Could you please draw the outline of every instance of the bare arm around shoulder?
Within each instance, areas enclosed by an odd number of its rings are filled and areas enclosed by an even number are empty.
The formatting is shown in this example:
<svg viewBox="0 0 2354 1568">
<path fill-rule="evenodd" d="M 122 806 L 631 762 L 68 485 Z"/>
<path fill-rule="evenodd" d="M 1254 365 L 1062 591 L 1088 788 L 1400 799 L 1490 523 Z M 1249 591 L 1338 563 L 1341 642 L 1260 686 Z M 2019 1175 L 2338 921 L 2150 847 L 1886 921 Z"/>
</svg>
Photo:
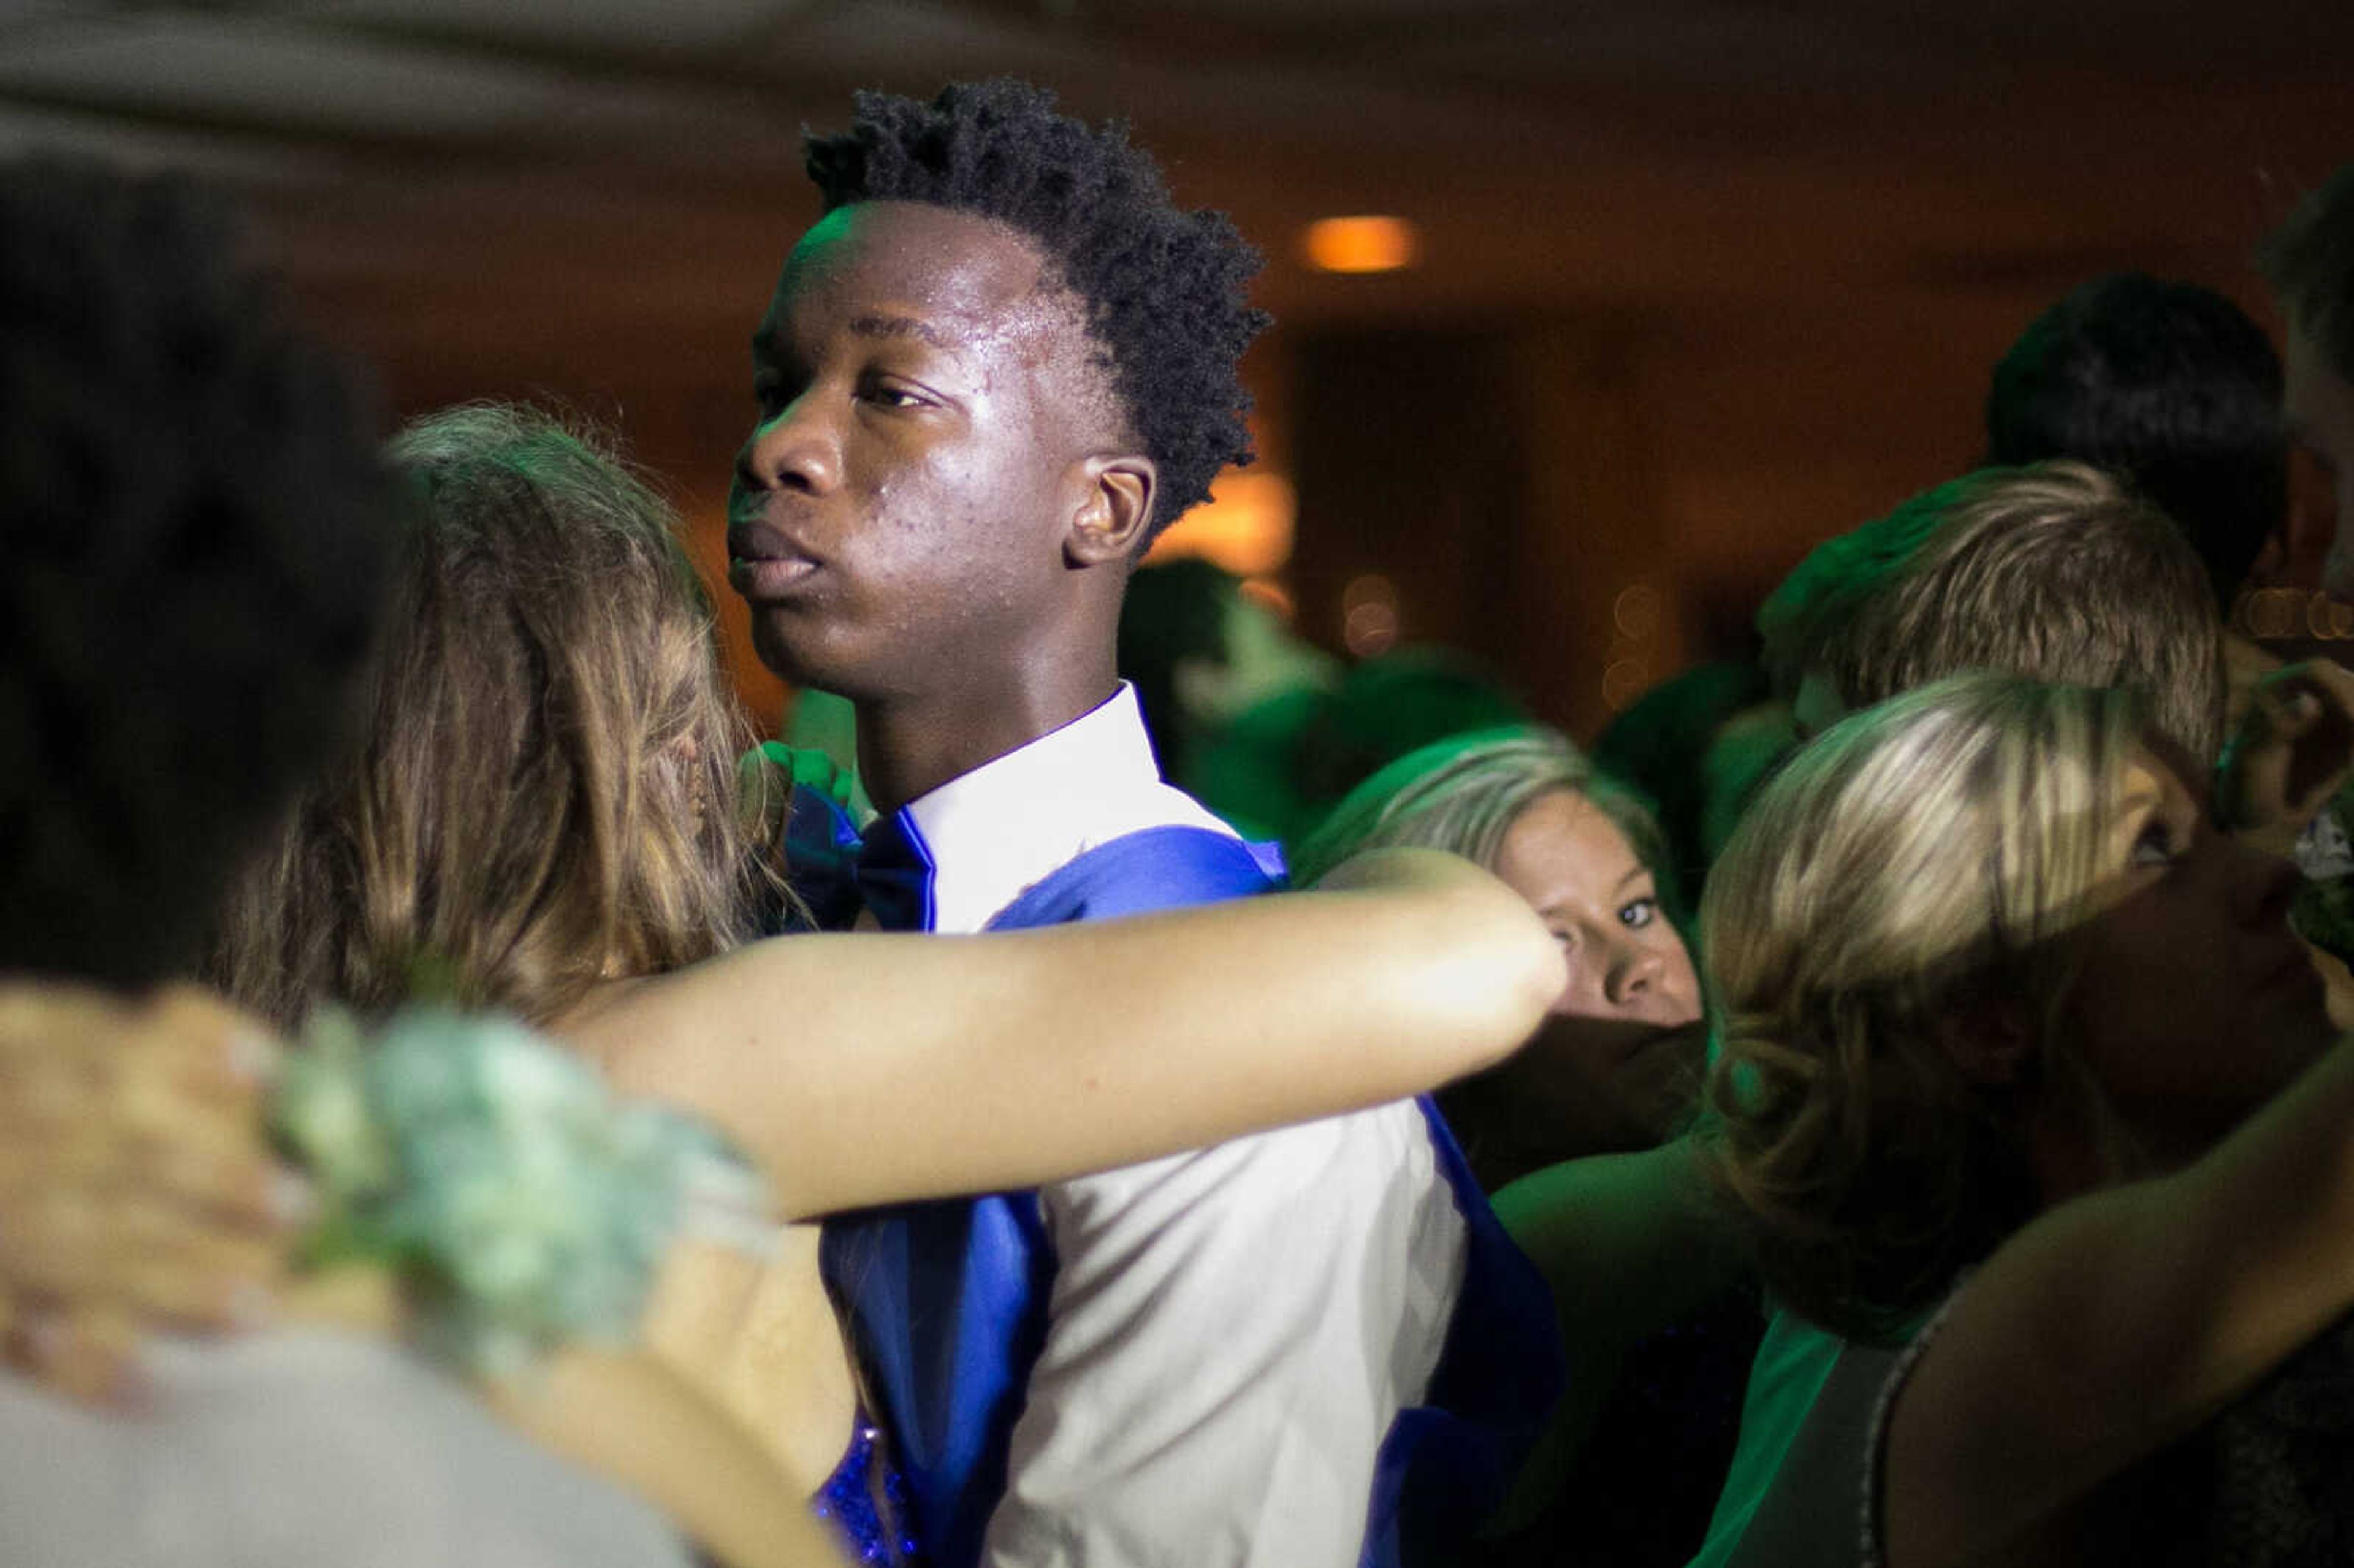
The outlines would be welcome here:
<svg viewBox="0 0 2354 1568">
<path fill-rule="evenodd" d="M 1902 1568 L 1995 1560 L 2105 1480 L 2214 1414 L 2354 1303 L 2354 1044 L 2342 1042 L 2282 1096 L 2194 1164 L 2161 1179 L 2135 1182 L 2058 1206 L 2014 1236 L 1971 1279 L 1897 1400 L 1887 1432 L 1882 1499 L 1887 1563 Z"/>
<path fill-rule="evenodd" d="M 559 1023 L 557 1031 L 596 1055 L 620 1087 L 684 1105 L 716 1120 L 766 1168 L 781 1208 L 795 1217 L 916 1198 L 1028 1186 L 1402 1097 L 1497 1061 L 1526 1039 L 1564 982 L 1558 947 L 1521 898 L 1470 864 L 1430 851 L 1384 851 L 1344 868 L 1320 889 L 1134 919 L 981 937 L 803 936 L 766 941 L 683 972 L 617 989 Z"/>
</svg>

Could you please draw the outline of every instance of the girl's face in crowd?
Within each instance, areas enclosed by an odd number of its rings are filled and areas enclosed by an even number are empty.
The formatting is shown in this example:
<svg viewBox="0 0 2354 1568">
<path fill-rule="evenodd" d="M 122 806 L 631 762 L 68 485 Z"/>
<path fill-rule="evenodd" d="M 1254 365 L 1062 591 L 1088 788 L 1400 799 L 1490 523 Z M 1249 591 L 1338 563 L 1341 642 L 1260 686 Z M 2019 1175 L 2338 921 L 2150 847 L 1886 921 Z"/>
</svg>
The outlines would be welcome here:
<svg viewBox="0 0 2354 1568">
<path fill-rule="evenodd" d="M 1532 1079 L 1528 1088 L 1556 1107 L 1565 1134 L 1589 1150 L 1645 1147 L 1662 1139 L 1681 1122 L 1697 1086 L 1702 1049 L 1700 990 L 1693 964 L 1679 933 L 1661 910 L 1653 876 L 1606 814 L 1582 795 L 1561 789 L 1539 797 L 1520 813 L 1502 842 L 1494 870 L 1545 918 L 1568 958 L 1568 979 L 1545 1031 L 1505 1070 Z"/>
<path fill-rule="evenodd" d="M 2070 1000 L 2065 1043 L 2088 1065 L 2110 1103 L 2152 1153 L 2169 1163 L 2192 1157 L 2285 1086 L 2333 1039 L 2318 975 L 2285 918 L 2297 877 L 2292 863 L 2243 845 L 2212 825 L 2204 794 L 2183 782 L 2199 775 L 2175 747 L 2162 741 L 2137 750 L 2126 770 L 2123 810 L 2107 853 L 2115 890 L 2081 935 L 2082 969 Z"/>
</svg>

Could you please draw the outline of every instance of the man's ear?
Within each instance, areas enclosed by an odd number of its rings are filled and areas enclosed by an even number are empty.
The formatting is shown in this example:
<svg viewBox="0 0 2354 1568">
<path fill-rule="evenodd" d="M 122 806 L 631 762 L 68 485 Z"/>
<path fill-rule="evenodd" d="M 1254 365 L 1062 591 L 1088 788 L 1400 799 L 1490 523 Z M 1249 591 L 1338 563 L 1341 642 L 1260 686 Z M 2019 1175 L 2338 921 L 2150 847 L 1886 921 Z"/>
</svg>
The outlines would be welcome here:
<svg viewBox="0 0 2354 1568">
<path fill-rule="evenodd" d="M 1134 454 L 1087 457 L 1076 465 L 1081 490 L 1064 543 L 1065 564 L 1073 567 L 1087 567 L 1127 560 L 1136 553 L 1150 525 L 1157 493 L 1157 468 L 1150 458 Z"/>
</svg>

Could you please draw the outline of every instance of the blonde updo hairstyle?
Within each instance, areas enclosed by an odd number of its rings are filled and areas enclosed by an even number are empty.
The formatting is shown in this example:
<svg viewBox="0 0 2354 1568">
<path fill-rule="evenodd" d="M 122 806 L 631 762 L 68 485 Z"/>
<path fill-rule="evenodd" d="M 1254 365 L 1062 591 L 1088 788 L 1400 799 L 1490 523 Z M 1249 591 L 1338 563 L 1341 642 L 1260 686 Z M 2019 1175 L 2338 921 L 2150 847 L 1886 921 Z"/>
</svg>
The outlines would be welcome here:
<svg viewBox="0 0 2354 1568">
<path fill-rule="evenodd" d="M 748 842 L 737 810 L 736 761 L 744 726 L 719 677 L 708 602 L 676 539 L 671 510 L 621 462 L 586 436 L 525 407 L 477 403 L 412 422 L 387 452 L 422 500 L 358 710 L 360 746 L 302 797 L 275 843 L 244 876 L 214 953 L 213 976 L 235 997 L 287 1027 L 320 1001 L 378 1012 L 424 984 L 469 1007 L 498 1007 L 542 1022 L 577 1002 L 599 979 L 655 973 L 714 955 L 751 934 Z"/>
<path fill-rule="evenodd" d="M 1845 719 L 1796 756 L 1755 802 L 1712 873 L 1700 921 L 1723 1015 L 1722 1045 L 1705 1088 L 1703 1134 L 1719 1182 L 1747 1219 L 1768 1286 L 1802 1315 L 1854 1338 L 1891 1337 L 2041 1206 L 2022 1140 L 2019 1096 L 2061 1075 L 2091 1090 L 2063 1036 L 2062 1020 L 2077 968 L 2070 936 L 2088 916 L 2105 874 L 2126 760 L 2147 729 L 2145 705 L 2126 692 L 2043 684 L 2010 675 L 1974 673 L 1949 678 Z M 1987 1070 L 1988 1044 L 2025 1032 L 2023 1066 L 2015 1076 Z"/>
</svg>

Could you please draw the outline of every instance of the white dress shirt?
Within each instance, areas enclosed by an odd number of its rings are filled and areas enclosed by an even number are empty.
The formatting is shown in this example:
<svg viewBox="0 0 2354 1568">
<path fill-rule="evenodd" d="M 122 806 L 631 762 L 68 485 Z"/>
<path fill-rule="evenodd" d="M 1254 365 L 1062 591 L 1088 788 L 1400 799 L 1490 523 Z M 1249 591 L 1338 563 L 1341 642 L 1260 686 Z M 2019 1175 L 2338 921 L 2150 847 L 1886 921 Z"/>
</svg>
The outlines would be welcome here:
<svg viewBox="0 0 2354 1568">
<path fill-rule="evenodd" d="M 1038 1201 L 1056 1259 L 1046 1340 L 1012 1438 L 1008 1489 L 988 1525 L 985 1557 L 996 1568 L 1345 1568 L 1360 1556 L 1377 1451 L 1399 1409 L 1420 1402 L 1438 1360 L 1464 1268 L 1467 1231 L 1416 1105 L 1404 1101 L 1043 1189 Z M 935 790 L 907 808 L 936 865 L 935 923 L 940 932 L 974 932 L 1022 892 L 1083 852 L 1130 832 L 1177 823 L 1231 832 L 1193 800 L 1161 782 L 1131 692 L 1127 689 L 1080 719 Z"/>
</svg>

